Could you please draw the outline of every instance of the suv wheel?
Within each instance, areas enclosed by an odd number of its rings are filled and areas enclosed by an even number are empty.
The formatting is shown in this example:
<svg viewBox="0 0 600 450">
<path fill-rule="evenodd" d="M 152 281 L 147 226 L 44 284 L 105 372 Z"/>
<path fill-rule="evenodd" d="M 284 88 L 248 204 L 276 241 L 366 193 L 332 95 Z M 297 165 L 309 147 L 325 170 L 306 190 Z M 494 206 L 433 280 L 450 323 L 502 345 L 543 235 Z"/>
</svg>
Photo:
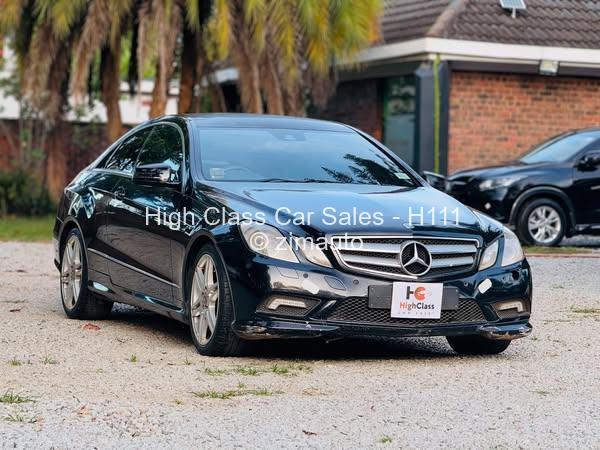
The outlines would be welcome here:
<svg viewBox="0 0 600 450">
<path fill-rule="evenodd" d="M 241 341 L 231 328 L 231 324 L 234 318 L 232 297 L 224 265 L 218 252 L 212 245 L 205 245 L 200 250 L 188 272 L 186 294 L 191 332 L 194 344 L 200 354 L 211 356 L 225 356 L 237 354 L 240 348 Z"/>
<path fill-rule="evenodd" d="M 462 355 L 490 355 L 502 353 L 503 351 L 507 349 L 511 342 L 510 340 L 492 340 L 476 335 L 471 336 L 448 336 L 447 341 L 454 351 Z"/>
<path fill-rule="evenodd" d="M 88 278 L 87 271 L 87 262 L 85 249 L 82 237 L 78 229 L 74 228 L 68 233 L 63 246 L 61 256 L 60 285 L 60 289 L 63 308 L 68 317 L 74 319 L 98 320 L 105 319 L 110 313 L 113 306 L 112 302 L 101 299 L 97 297 L 88 290 L 87 285 Z"/>
<path fill-rule="evenodd" d="M 540 198 L 525 204 L 517 220 L 517 233 L 522 242 L 530 245 L 541 246 L 555 246 L 559 244 L 565 235 L 567 224 L 566 215 L 562 207 L 556 201 L 546 198 Z"/>
</svg>

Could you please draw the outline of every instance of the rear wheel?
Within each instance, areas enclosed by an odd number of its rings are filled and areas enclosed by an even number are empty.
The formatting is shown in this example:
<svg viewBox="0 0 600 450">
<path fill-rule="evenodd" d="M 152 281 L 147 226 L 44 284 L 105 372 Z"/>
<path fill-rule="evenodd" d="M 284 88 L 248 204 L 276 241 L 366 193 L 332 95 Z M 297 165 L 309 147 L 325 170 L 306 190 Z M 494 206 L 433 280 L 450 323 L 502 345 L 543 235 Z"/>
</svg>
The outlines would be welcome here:
<svg viewBox="0 0 600 450">
<path fill-rule="evenodd" d="M 470 335 L 468 336 L 448 336 L 447 341 L 454 351 L 463 355 L 490 355 L 502 353 L 510 344 L 511 340 L 492 340 L 476 335 Z"/>
<path fill-rule="evenodd" d="M 63 308 L 68 317 L 74 319 L 97 320 L 106 318 L 110 313 L 113 303 L 99 298 L 90 292 L 87 287 L 88 276 L 87 271 L 87 261 L 82 237 L 78 229 L 74 228 L 68 233 L 63 246 L 61 255 L 60 286 L 61 296 Z"/>
<path fill-rule="evenodd" d="M 201 248 L 189 270 L 187 279 L 189 280 L 186 294 L 192 338 L 197 349 L 200 354 L 212 356 L 227 356 L 239 353 L 241 344 L 239 337 L 234 333 L 231 327 L 234 318 L 232 297 L 224 265 L 218 252 L 212 245 L 207 245 Z"/>
<path fill-rule="evenodd" d="M 548 198 L 540 198 L 527 203 L 522 209 L 517 221 L 517 233 L 522 242 L 530 245 L 541 246 L 555 246 L 559 244 L 565 235 L 567 226 L 566 214 L 561 206 L 553 200 Z"/>
</svg>

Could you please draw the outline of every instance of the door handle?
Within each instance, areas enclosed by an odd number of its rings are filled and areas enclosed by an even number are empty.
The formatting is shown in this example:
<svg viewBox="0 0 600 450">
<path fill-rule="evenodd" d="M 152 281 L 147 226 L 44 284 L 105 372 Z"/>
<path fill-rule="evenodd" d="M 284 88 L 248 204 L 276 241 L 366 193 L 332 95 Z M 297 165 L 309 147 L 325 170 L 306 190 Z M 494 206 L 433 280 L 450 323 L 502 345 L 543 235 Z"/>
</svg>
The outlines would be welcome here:
<svg viewBox="0 0 600 450">
<path fill-rule="evenodd" d="M 115 197 L 119 198 L 123 198 L 125 195 L 125 189 L 122 187 L 118 187 L 114 192 Z"/>
</svg>

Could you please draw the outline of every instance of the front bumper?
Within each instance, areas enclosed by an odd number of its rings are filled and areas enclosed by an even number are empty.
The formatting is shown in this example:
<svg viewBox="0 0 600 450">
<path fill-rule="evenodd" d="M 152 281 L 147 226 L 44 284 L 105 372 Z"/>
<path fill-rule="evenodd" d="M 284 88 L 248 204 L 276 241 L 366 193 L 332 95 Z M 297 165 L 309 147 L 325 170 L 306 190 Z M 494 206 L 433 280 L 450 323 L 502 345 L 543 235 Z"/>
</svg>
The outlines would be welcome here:
<svg viewBox="0 0 600 450">
<path fill-rule="evenodd" d="M 393 281 L 350 273 L 335 269 L 327 269 L 308 264 L 293 264 L 257 256 L 237 267 L 230 264 L 231 260 L 240 261 L 238 255 L 227 262 L 229 278 L 234 300 L 235 319 L 232 324 L 234 332 L 242 338 L 251 340 L 281 338 L 322 338 L 382 336 L 386 337 L 479 335 L 492 339 L 514 339 L 527 336 L 532 328 L 528 321 L 531 308 L 532 289 L 530 267 L 526 260 L 508 267 L 494 267 L 481 271 L 438 281 L 458 290 L 460 301 L 476 312 L 467 317 L 461 312 L 448 315 L 445 320 L 431 320 L 418 322 L 390 320 L 389 313 L 381 310 L 376 314 L 372 314 L 373 310 L 367 309 L 369 286 L 390 285 Z M 316 304 L 303 317 L 293 317 L 264 309 L 265 300 L 278 295 L 290 298 L 309 299 Z M 528 307 L 523 313 L 510 316 L 498 314 L 495 308 L 496 302 L 520 300 Z M 478 288 L 486 280 L 490 280 L 491 287 L 483 292 Z M 357 303 L 361 305 L 361 310 L 356 308 Z"/>
<path fill-rule="evenodd" d="M 238 336 L 246 340 L 315 338 L 362 337 L 417 337 L 479 335 L 489 339 L 498 340 L 512 340 L 525 337 L 531 333 L 532 327 L 529 322 L 504 323 L 494 324 L 432 326 L 422 327 L 383 327 L 375 325 L 364 326 L 331 324 L 326 323 L 302 322 L 297 322 L 282 320 L 258 320 L 241 323 L 235 323 L 233 329 Z"/>
</svg>

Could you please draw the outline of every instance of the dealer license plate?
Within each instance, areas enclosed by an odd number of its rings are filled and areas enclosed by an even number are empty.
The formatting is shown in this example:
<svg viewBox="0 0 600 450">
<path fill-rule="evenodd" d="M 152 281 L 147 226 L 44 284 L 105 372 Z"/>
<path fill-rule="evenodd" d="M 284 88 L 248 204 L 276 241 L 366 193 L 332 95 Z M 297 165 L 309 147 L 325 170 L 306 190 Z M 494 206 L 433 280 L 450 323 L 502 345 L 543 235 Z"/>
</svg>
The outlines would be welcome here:
<svg viewBox="0 0 600 450">
<path fill-rule="evenodd" d="M 395 318 L 418 319 L 440 319 L 442 308 L 443 283 L 394 282 L 392 292 L 391 317 Z"/>
</svg>

